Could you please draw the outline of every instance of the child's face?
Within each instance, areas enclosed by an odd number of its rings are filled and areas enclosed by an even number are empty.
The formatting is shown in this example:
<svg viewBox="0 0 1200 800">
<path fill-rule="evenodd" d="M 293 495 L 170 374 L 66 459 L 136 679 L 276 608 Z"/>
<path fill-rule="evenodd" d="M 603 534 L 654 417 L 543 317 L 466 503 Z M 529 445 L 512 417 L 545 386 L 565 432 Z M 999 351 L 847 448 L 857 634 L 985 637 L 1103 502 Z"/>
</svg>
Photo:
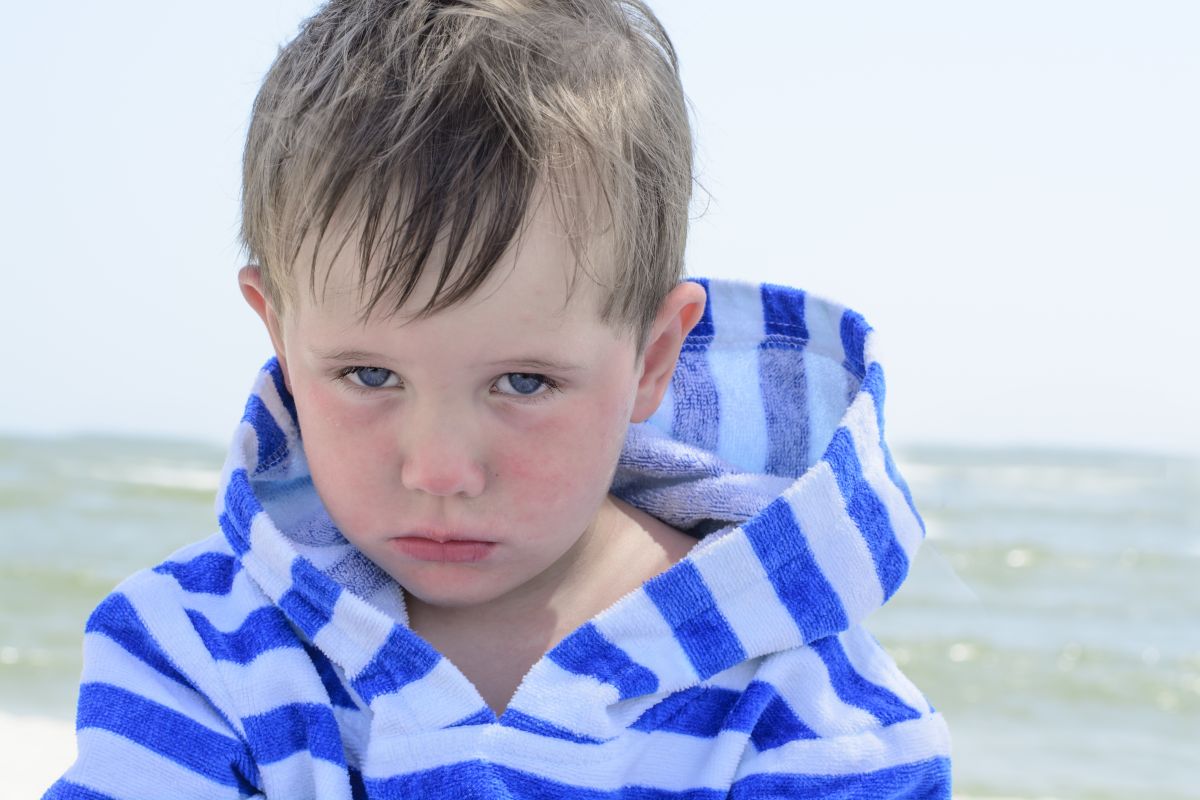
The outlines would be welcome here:
<svg viewBox="0 0 1200 800">
<path fill-rule="evenodd" d="M 335 263 L 326 297 L 317 305 L 306 291 L 296 291 L 284 320 L 274 319 L 272 334 L 296 401 L 305 449 L 317 491 L 343 535 L 419 599 L 437 606 L 469 606 L 530 592 L 575 570 L 611 481 L 629 422 L 652 414 L 662 392 L 649 386 L 632 337 L 598 320 L 600 290 L 582 273 L 566 306 L 566 273 L 575 260 L 552 213 L 536 211 L 515 256 L 510 252 L 482 288 L 464 302 L 421 320 L 404 313 L 361 322 L 354 247 L 346 246 Z M 432 286 L 425 276 L 410 307 L 420 308 Z"/>
</svg>

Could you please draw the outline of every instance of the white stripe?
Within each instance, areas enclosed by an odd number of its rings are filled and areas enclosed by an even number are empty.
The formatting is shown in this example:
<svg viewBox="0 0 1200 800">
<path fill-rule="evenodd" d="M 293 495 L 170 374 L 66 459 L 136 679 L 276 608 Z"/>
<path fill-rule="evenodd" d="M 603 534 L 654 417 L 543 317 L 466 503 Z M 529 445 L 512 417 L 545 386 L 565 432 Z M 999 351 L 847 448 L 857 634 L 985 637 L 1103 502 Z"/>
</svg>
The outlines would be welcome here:
<svg viewBox="0 0 1200 800">
<path fill-rule="evenodd" d="M 809 426 L 809 451 L 806 463 L 814 463 L 820 459 L 840 422 L 848 401 L 849 378 L 843 365 L 845 354 L 841 339 L 840 328 L 844 307 L 813 295 L 805 294 L 805 322 L 809 335 L 809 343 L 803 354 Z"/>
<path fill-rule="evenodd" d="M 840 364 L 845 358 L 841 337 L 841 322 L 846 307 L 806 292 L 805 299 L 805 324 L 808 331 L 810 343 L 809 347 Z"/>
<path fill-rule="evenodd" d="M 241 796 L 237 787 L 217 784 L 181 765 L 117 734 L 99 728 L 86 728 L 78 731 L 79 758 L 63 777 L 69 781 L 76 781 L 100 793 L 116 798 L 186 797 L 223 798 L 237 798 Z"/>
<path fill-rule="evenodd" d="M 833 687 L 828 668 L 817 652 L 810 647 L 804 646 L 768 658 L 756 678 L 772 685 L 801 722 L 821 737 L 837 737 L 878 725 L 878 720 L 864 709 L 850 705 L 841 699 Z"/>
<path fill-rule="evenodd" d="M 184 593 L 180 590 L 176 590 L 177 600 L 186 611 L 193 611 L 202 615 L 218 630 L 225 632 L 234 631 L 241 627 L 249 615 L 262 609 L 274 607 L 244 570 L 239 570 L 233 581 L 229 595 L 217 595 L 197 593 Z M 171 576 L 164 576 L 171 580 Z"/>
<path fill-rule="evenodd" d="M 746 651 L 751 654 L 769 653 L 796 646 L 803 640 L 791 614 L 782 603 L 745 534 L 739 530 L 723 537 L 693 556 L 692 560 L 727 621 Z M 739 581 L 730 580 L 732 575 L 739 575 Z"/>
<path fill-rule="evenodd" d="M 747 733 L 727 730 L 711 740 L 677 733 L 628 731 L 623 737 L 604 744 L 581 744 L 498 725 L 445 731 L 433 731 L 413 736 L 376 737 L 372 740 L 363 777 L 378 779 L 439 768 L 477 759 L 483 754 L 494 764 L 535 774 L 540 780 L 555 781 L 582 788 L 609 791 L 631 785 L 673 791 L 710 787 L 725 789 L 746 747 Z"/>
<path fill-rule="evenodd" d="M 395 692 L 380 695 L 372 699 L 370 707 L 374 715 L 371 731 L 371 736 L 404 736 L 426 730 L 443 728 L 481 711 L 486 707 L 478 692 L 448 659 L 440 658 L 428 674 L 401 687 Z"/>
<path fill-rule="evenodd" d="M 297 642 L 295 647 L 277 648 L 263 652 L 246 665 L 220 660 L 214 664 L 234 696 L 239 715 L 243 717 L 266 713 L 279 707 L 297 703 L 310 703 L 329 706 L 328 694 L 311 660 Z"/>
<path fill-rule="evenodd" d="M 931 711 L 930 705 L 916 686 L 904 675 L 891 657 L 862 625 L 854 625 L 838 636 L 843 648 L 852 667 L 865 679 L 892 692 L 906 704 L 920 713 L 927 714 Z"/>
<path fill-rule="evenodd" d="M 824 775 L 850 775 L 868 773 L 891 767 L 950 755 L 949 735 L 944 721 L 939 713 L 835 739 L 800 740 L 756 754 L 746 759 L 738 771 L 738 779 L 754 774 L 770 773 Z"/>
<path fill-rule="evenodd" d="M 717 393 L 720 416 L 717 449 L 718 455 L 745 471 L 762 472 L 765 468 L 769 454 L 768 433 L 759 376 L 759 364 L 755 347 L 762 339 L 765 332 L 760 290 L 757 286 L 723 286 L 709 293 L 715 336 L 707 352 L 707 358 Z"/>
<path fill-rule="evenodd" d="M 80 684 L 93 683 L 106 684 L 121 689 L 178 712 L 211 731 L 232 738 L 236 735 L 217 712 L 212 699 L 200 696 L 196 691 L 163 675 L 103 634 L 93 632 L 85 635 L 84 641 L 85 657 Z"/>
<path fill-rule="evenodd" d="M 212 666 L 213 660 L 207 648 L 197 634 L 183 607 L 173 601 L 178 590 L 173 577 L 146 571 L 139 573 L 119 587 L 134 606 L 150 635 L 169 658 L 195 686 L 198 692 L 206 697 L 232 720 L 237 718 L 227 686 Z"/>
<path fill-rule="evenodd" d="M 848 515 L 832 468 L 828 462 L 822 461 L 814 465 L 808 472 L 783 494 L 808 543 L 818 566 L 837 594 L 851 622 L 857 622 L 884 603 L 884 595 L 869 548 L 860 531 Z"/>
<path fill-rule="evenodd" d="M 847 406 L 847 395 L 850 390 L 849 377 L 840 361 L 818 351 L 806 349 L 803 354 L 806 389 L 807 414 L 809 423 L 808 463 L 814 463 L 820 460 L 840 423 Z"/>
<path fill-rule="evenodd" d="M 342 591 L 335 603 L 329 622 L 319 630 L 312 641 L 325 653 L 335 654 L 339 664 L 351 679 L 355 678 L 374 658 L 379 649 L 385 644 L 394 627 L 390 619 L 368 606 L 349 591 Z"/>
<path fill-rule="evenodd" d="M 249 550 L 241 556 L 243 566 L 268 597 L 275 603 L 292 587 L 291 566 L 296 554 L 290 542 L 279 532 L 271 518 L 265 511 L 259 511 L 250 521 Z"/>
<path fill-rule="evenodd" d="M 272 798 L 315 798 L 335 800 L 349 800 L 351 792 L 344 767 L 313 756 L 308 750 L 301 750 L 281 760 L 267 764 L 259 764 L 259 771 L 266 796 Z"/>
<path fill-rule="evenodd" d="M 611 684 L 604 683 L 589 675 L 582 675 L 566 670 L 548 658 L 542 658 L 529 672 L 514 695 L 509 708 L 547 721 L 587 737 L 605 739 L 621 735 L 625 725 L 617 726 L 606 709 L 619 701 L 619 689 Z M 578 698 L 584 702 L 568 702 L 567 698 Z"/>
<path fill-rule="evenodd" d="M 876 411 L 872 396 L 863 391 L 855 400 L 847 416 L 847 424 L 865 480 L 882 502 L 887 511 L 890 523 L 897 540 L 907 555 L 911 564 L 923 539 L 923 530 L 903 494 L 887 473 L 885 460 L 879 444 L 880 436 Z"/>
<path fill-rule="evenodd" d="M 639 589 L 624 598 L 616 605 L 593 620 L 593 624 L 603 636 L 626 652 L 634 660 L 654 673 L 660 681 L 670 686 L 685 686 L 699 681 L 699 677 L 692 667 L 689 658 L 678 642 L 673 631 L 644 590 Z"/>
</svg>

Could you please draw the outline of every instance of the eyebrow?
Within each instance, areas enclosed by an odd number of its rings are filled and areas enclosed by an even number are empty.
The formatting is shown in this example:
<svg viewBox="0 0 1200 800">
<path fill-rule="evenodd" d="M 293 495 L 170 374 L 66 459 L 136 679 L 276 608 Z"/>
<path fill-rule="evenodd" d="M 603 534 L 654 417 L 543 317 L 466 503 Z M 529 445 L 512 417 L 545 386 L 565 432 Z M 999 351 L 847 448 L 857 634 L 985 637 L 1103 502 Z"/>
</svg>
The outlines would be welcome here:
<svg viewBox="0 0 1200 800">
<path fill-rule="evenodd" d="M 386 360 L 382 354 L 365 351 L 355 350 L 340 350 L 332 351 L 312 350 L 311 352 L 320 359 L 327 361 L 362 362 L 371 363 Z"/>
<path fill-rule="evenodd" d="M 557 362 L 534 358 L 514 358 L 512 359 L 504 359 L 488 362 L 483 366 L 494 367 L 498 366 L 513 367 L 534 372 L 569 373 L 579 371 L 583 368 L 578 365 L 561 362 Z"/>
<path fill-rule="evenodd" d="M 491 367 L 501 366 L 534 372 L 569 373 L 581 371 L 583 366 L 538 358 L 516 357 L 485 362 L 482 366 Z M 333 362 L 379 363 L 389 361 L 387 357 L 381 354 L 362 350 L 342 350 L 328 351 L 314 350 L 313 353 L 320 359 Z"/>
</svg>

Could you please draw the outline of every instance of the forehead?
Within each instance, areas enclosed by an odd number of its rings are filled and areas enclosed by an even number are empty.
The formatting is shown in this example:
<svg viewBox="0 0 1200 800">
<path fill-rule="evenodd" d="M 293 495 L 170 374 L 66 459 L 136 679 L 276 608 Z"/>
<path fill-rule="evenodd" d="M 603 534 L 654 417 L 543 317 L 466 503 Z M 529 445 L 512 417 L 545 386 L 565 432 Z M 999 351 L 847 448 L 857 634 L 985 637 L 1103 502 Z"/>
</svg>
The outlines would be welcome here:
<svg viewBox="0 0 1200 800">
<path fill-rule="evenodd" d="M 615 276 L 613 231 L 588 190 L 573 193 L 568 200 L 561 191 L 551 193 L 542 182 L 531 198 L 529 209 L 513 241 L 493 264 L 474 278 L 481 279 L 469 294 L 453 303 L 469 309 L 495 297 L 556 317 L 586 314 L 598 318 L 607 298 L 613 293 Z M 419 272 L 410 295 L 397 307 L 395 299 L 412 271 L 412 264 L 386 264 L 386 231 L 372 243 L 369 262 L 364 270 L 362 256 L 364 231 L 349 214 L 337 213 L 321 237 L 312 232 L 303 241 L 287 287 L 289 303 L 310 311 L 319 308 L 357 314 L 364 319 L 382 317 L 404 322 L 450 309 L 444 301 L 450 287 L 465 277 L 467 256 L 479 241 L 466 241 L 448 275 L 440 275 L 451 251 L 448 232 L 441 232 Z M 486 236 L 488 232 L 480 229 L 470 231 L 469 238 Z"/>
<path fill-rule="evenodd" d="M 446 286 L 462 276 L 462 263 L 454 266 L 445 285 L 439 285 L 439 274 L 450 248 L 444 235 L 437 241 L 408 298 L 398 308 L 386 293 L 372 308 L 372 300 L 385 282 L 399 283 L 400 273 L 388 273 L 376 247 L 364 272 L 361 259 L 362 230 L 336 214 L 321 240 L 312 235 L 303 243 L 290 284 L 290 301 L 299 317 L 311 318 L 313 313 L 332 314 L 341 319 L 382 320 L 400 324 L 453 312 L 455 318 L 504 314 L 514 321 L 538 319 L 561 325 L 567 320 L 599 322 L 606 299 L 612 294 L 614 273 L 611 230 L 594 230 L 594 225 L 572 227 L 569 210 L 548 192 L 537 192 L 517 236 L 471 293 L 451 305 L 430 312 L 437 297 L 444 296 Z"/>
</svg>

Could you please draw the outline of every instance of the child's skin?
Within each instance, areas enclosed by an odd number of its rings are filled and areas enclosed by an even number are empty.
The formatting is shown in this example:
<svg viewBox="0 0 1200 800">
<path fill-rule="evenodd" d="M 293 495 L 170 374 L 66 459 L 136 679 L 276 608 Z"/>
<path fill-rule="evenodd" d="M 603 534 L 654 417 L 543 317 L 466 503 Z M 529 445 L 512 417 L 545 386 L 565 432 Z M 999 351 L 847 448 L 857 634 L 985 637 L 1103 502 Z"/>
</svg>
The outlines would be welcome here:
<svg viewBox="0 0 1200 800">
<path fill-rule="evenodd" d="M 240 272 L 241 291 L 265 323 L 296 402 L 306 454 L 318 493 L 341 533 L 405 588 L 410 625 L 469 677 L 493 711 L 501 714 L 530 667 L 566 634 L 684 556 L 696 540 L 607 494 L 629 422 L 646 420 L 657 408 L 672 376 L 683 340 L 704 311 L 705 293 L 696 283 L 682 282 L 664 300 L 640 356 L 632 333 L 600 321 L 601 288 L 581 272 L 568 298 L 567 278 L 576 258 L 548 201 L 534 207 L 518 247 L 509 250 L 474 296 L 425 318 L 413 318 L 433 291 L 434 271 L 427 268 L 413 297 L 393 316 L 379 310 L 363 323 L 354 240 L 333 261 L 328 289 L 319 303 L 307 291 L 307 274 L 293 277 L 292 302 L 282 314 L 265 298 L 257 267 Z M 612 269 L 600 239 L 590 243 L 596 269 Z"/>
</svg>

